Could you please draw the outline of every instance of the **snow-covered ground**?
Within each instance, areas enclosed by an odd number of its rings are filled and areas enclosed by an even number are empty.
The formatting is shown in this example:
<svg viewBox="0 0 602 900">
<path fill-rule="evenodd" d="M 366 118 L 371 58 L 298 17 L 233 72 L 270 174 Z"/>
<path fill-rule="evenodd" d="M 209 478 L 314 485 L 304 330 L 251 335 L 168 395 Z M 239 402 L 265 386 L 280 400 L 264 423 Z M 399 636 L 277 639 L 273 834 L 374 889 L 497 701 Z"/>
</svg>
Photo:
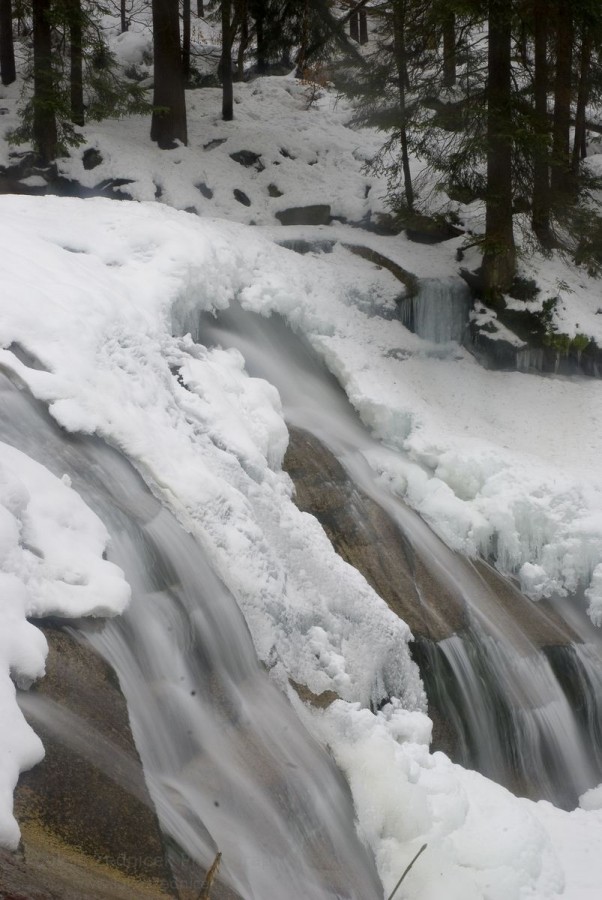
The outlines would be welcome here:
<svg viewBox="0 0 602 900">
<path fill-rule="evenodd" d="M 402 286 L 386 271 L 350 253 L 345 243 L 375 248 L 420 277 L 448 277 L 457 271 L 455 252 L 462 238 L 431 248 L 341 225 L 281 228 L 274 214 L 290 206 L 329 202 L 332 214 L 354 221 L 384 211 L 384 186 L 361 170 L 381 138 L 347 129 L 348 109 L 328 94 L 307 109 L 308 89 L 291 78 L 263 79 L 236 87 L 235 123 L 221 123 L 218 90 L 189 92 L 190 146 L 159 152 L 148 140 L 147 118 L 87 126 L 86 142 L 60 170 L 90 187 L 109 177 L 133 179 L 125 189 L 141 203 L 13 197 L 0 197 L 0 367 L 16 375 L 67 430 L 99 434 L 128 454 L 154 491 L 200 540 L 245 613 L 258 653 L 282 685 L 291 677 L 317 693 L 332 689 L 342 698 L 325 711 L 302 712 L 350 780 L 362 833 L 374 851 L 387 895 L 421 844 L 429 847 L 404 884 L 405 897 L 423 900 L 523 900 L 563 895 L 572 900 L 594 900 L 601 882 L 602 803 L 594 793 L 572 814 L 525 800 L 427 750 L 430 732 L 421 685 L 407 651 L 408 631 L 353 569 L 336 557 L 317 522 L 295 509 L 290 482 L 280 469 L 287 438 L 277 394 L 267 383 L 247 377 L 240 353 L 203 347 L 173 334 L 191 312 L 225 308 L 233 299 L 263 316 L 277 310 L 308 336 L 374 434 L 399 454 L 373 454 L 370 463 L 390 490 L 404 497 L 451 546 L 471 554 L 495 552 L 501 569 L 515 573 L 532 598 L 584 589 L 593 622 L 602 622 L 602 385 L 600 381 L 484 371 L 463 348 L 423 342 L 390 316 Z M 106 539 L 104 528 L 70 488 L 27 457 L 0 446 L 0 566 L 5 593 L 2 613 L 0 718 L 7 723 L 0 742 L 0 842 L 14 845 L 19 834 L 11 815 L 11 793 L 19 770 L 40 759 L 41 745 L 20 717 L 9 675 L 24 683 L 43 673 L 44 641 L 26 615 L 116 614 L 127 600 L 127 584 L 102 556 Z M 545 294 L 565 296 L 562 329 L 602 339 L 597 283 L 557 261 L 534 263 Z M 336 241 L 333 251 L 300 256 L 274 244 L 289 238 Z M 123 41 L 123 62 L 141 62 L 149 38 L 133 29 Z M 378 691 L 399 697 L 375 716 L 365 706 Z M 2 129 L 13 123 L 17 92 L 5 90 Z M 81 154 L 88 147 L 99 149 L 103 163 L 85 171 Z M 245 168 L 229 156 L 244 149 L 258 155 L 261 162 Z M 17 344 L 40 362 L 32 369 L 8 348 Z M 234 188 L 246 193 L 249 207 L 236 200 Z"/>
</svg>

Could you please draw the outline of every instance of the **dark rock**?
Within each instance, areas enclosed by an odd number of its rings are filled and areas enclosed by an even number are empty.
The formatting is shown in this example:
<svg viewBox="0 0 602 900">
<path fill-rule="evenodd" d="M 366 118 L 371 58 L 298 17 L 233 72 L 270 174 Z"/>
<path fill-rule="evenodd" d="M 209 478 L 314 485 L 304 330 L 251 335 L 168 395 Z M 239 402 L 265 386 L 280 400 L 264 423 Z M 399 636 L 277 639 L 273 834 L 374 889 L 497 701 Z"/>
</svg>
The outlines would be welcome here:
<svg viewBox="0 0 602 900">
<path fill-rule="evenodd" d="M 278 198 L 283 196 L 283 192 L 279 190 L 279 189 L 275 184 L 271 183 L 267 188 L 269 196 L 273 198 Z"/>
<path fill-rule="evenodd" d="M 360 571 L 371 585 L 397 615 L 408 623 L 413 633 L 439 640 L 467 627 L 464 605 L 429 573 L 395 523 L 376 503 L 360 491 L 349 479 L 339 462 L 315 437 L 298 429 L 290 428 L 290 441 L 283 465 L 293 480 L 296 490 L 295 500 L 300 509 L 311 513 L 319 520 L 338 554 Z M 445 609 L 445 618 L 430 611 Z"/>
<path fill-rule="evenodd" d="M 302 207 L 294 207 L 274 213 L 276 217 L 283 226 L 298 225 L 326 225 L 330 223 L 331 219 L 331 208 L 329 204 L 315 204 Z"/>
<path fill-rule="evenodd" d="M 133 200 L 132 195 L 122 189 L 124 186 L 135 183 L 133 179 L 121 178 L 114 178 L 112 179 L 105 179 L 95 186 L 93 190 L 95 196 L 106 196 L 114 199 L 127 200 Z"/>
<path fill-rule="evenodd" d="M 249 198 L 242 190 L 238 189 L 234 189 L 233 193 L 236 200 L 243 205 L 249 207 L 251 206 L 251 202 Z"/>
<path fill-rule="evenodd" d="M 242 150 L 234 153 L 230 154 L 230 158 L 244 167 L 249 168 L 255 168 L 258 173 L 264 171 L 265 167 L 262 162 L 260 155 L 248 150 Z"/>
<path fill-rule="evenodd" d="M 226 142 L 228 138 L 217 138 L 208 142 L 207 144 L 203 145 L 203 149 L 209 151 L 214 149 L 220 146 Z"/>
<path fill-rule="evenodd" d="M 295 252 L 304 255 L 310 252 L 315 252 L 332 253 L 336 241 L 332 240 L 320 240 L 310 241 L 302 239 L 281 240 L 278 245 Z"/>
<path fill-rule="evenodd" d="M 213 199 L 213 191 L 207 184 L 203 182 L 198 182 L 195 186 L 203 196 L 207 199 Z"/>
<path fill-rule="evenodd" d="M 154 197 L 155 195 L 155 200 L 160 200 L 162 197 L 164 192 L 163 189 L 162 185 L 158 184 L 155 184 L 155 190 Z"/>
<path fill-rule="evenodd" d="M 280 155 L 287 159 L 294 160 L 297 158 L 289 152 L 286 148 L 280 148 L 279 153 L 280 151 Z"/>
<path fill-rule="evenodd" d="M 98 149 L 94 148 L 87 148 L 82 155 L 82 162 L 85 170 L 91 170 L 102 164 L 103 158 Z"/>
<path fill-rule="evenodd" d="M 170 872 L 165 858 L 162 837 L 130 729 L 126 704 L 112 669 L 89 647 L 57 625 L 47 624 L 42 627 L 50 645 L 46 676 L 30 691 L 20 693 L 20 704 L 27 719 L 42 739 L 46 750 L 45 760 L 21 776 L 15 794 L 15 814 L 22 831 L 21 853 L 4 852 L 0 869 L 0 896 L 70 900 L 85 898 L 165 898 L 174 896 Z"/>
</svg>

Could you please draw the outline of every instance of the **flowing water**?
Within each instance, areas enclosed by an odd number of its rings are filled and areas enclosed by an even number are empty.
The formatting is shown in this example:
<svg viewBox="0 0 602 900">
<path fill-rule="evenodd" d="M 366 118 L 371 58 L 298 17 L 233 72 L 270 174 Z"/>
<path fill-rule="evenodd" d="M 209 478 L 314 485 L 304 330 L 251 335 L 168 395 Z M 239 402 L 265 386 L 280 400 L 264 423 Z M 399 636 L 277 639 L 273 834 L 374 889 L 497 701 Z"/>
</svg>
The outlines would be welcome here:
<svg viewBox="0 0 602 900">
<path fill-rule="evenodd" d="M 571 809 L 581 793 L 602 780 L 600 745 L 600 703 L 594 701 L 597 685 L 602 685 L 601 653 L 593 644 L 572 643 L 577 634 L 556 615 L 522 597 L 515 587 L 483 564 L 478 566 L 452 552 L 415 513 L 383 487 L 369 464 L 370 451 L 397 456 L 397 452 L 373 441 L 335 380 L 318 361 L 306 341 L 292 332 L 278 315 L 265 319 L 234 306 L 215 318 L 209 315 L 183 319 L 176 324 L 202 343 L 237 347 L 243 354 L 250 374 L 266 378 L 279 389 L 287 423 L 315 435 L 339 460 L 353 483 L 387 512 L 447 597 L 453 597 L 466 608 L 469 626 L 460 634 L 450 633 L 443 641 L 418 640 L 416 650 L 429 700 L 452 733 L 456 759 L 525 795 L 549 800 Z M 575 678 L 588 686 L 587 712 L 581 715 L 574 701 L 575 684 L 566 662 L 569 657 L 581 661 L 574 669 Z M 434 593 L 426 594 L 416 585 L 420 600 L 445 629 L 445 606 Z M 554 644 L 556 664 L 541 647 Z"/>
<path fill-rule="evenodd" d="M 0 439 L 17 447 L 58 475 L 69 474 L 74 487 L 106 525 L 112 537 L 110 559 L 123 569 L 134 594 L 127 612 L 99 629 L 84 621 L 79 630 L 115 668 L 127 701 L 132 728 L 161 826 L 190 857 L 208 866 L 219 848 L 223 855 L 221 875 L 245 900 L 304 900 L 308 898 L 366 900 L 383 896 L 373 862 L 355 834 L 353 805 L 347 786 L 329 758 L 303 728 L 285 697 L 271 684 L 257 660 L 246 624 L 233 598 L 214 573 L 193 539 L 150 493 L 129 462 L 98 440 L 64 434 L 40 405 L 0 374 Z M 29 694 L 26 711 L 36 719 L 36 698 Z"/>
</svg>

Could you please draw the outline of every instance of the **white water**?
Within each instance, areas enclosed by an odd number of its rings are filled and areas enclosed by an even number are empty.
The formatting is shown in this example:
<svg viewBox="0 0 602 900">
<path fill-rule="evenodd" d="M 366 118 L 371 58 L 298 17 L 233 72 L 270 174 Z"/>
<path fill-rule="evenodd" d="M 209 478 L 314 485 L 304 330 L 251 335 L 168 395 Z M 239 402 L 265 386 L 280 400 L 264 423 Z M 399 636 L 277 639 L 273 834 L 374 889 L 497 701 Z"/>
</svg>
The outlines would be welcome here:
<svg viewBox="0 0 602 900">
<path fill-rule="evenodd" d="M 424 522 L 381 484 L 369 461 L 396 454 L 372 439 L 332 377 L 317 361 L 309 345 L 291 332 L 277 315 L 265 320 L 234 306 L 216 318 L 204 314 L 200 320 L 187 319 L 176 324 L 202 342 L 236 347 L 243 353 L 249 373 L 266 379 L 279 388 L 287 421 L 316 435 L 339 460 L 354 483 L 390 514 L 427 568 L 451 595 L 461 599 L 470 612 L 472 652 L 467 651 L 464 638 L 452 637 L 440 645 L 456 681 L 455 691 L 447 695 L 447 704 L 460 703 L 459 707 L 446 712 L 462 741 L 468 733 L 471 742 L 462 761 L 505 783 L 568 806 L 575 804 L 580 793 L 599 782 L 602 770 L 596 763 L 589 744 L 597 739 L 597 729 L 580 725 L 545 655 L 528 640 L 520 626 L 498 601 L 492 588 L 470 562 L 454 553 L 439 540 Z M 504 710 L 502 719 L 495 709 L 496 703 Z M 518 593 L 510 583 L 505 589 Z"/>
<path fill-rule="evenodd" d="M 152 496 L 126 459 L 97 440 L 64 435 L 40 405 L 0 376 L 0 439 L 19 448 L 60 476 L 67 472 L 79 493 L 104 521 L 112 536 L 111 559 L 123 569 L 134 593 L 129 611 L 96 630 L 83 621 L 80 631 L 116 669 L 128 705 L 133 731 L 161 826 L 192 857 L 207 867 L 219 849 L 223 855 L 221 876 L 247 900 L 292 900 L 348 898 L 352 900 L 374 900 L 383 894 L 372 860 L 355 835 L 353 806 L 346 784 L 326 754 L 304 730 L 285 697 L 271 684 L 258 662 L 246 624 L 234 600 L 207 563 L 199 546 Z M 35 697 L 26 694 L 24 708 L 34 717 L 48 715 L 48 709 L 36 708 Z"/>
<path fill-rule="evenodd" d="M 467 329 L 470 305 L 470 290 L 463 280 L 451 277 L 446 279 L 431 278 L 421 279 L 415 296 L 403 299 L 400 304 L 401 320 L 406 327 L 423 339 L 436 343 L 456 342 L 461 343 Z"/>
</svg>

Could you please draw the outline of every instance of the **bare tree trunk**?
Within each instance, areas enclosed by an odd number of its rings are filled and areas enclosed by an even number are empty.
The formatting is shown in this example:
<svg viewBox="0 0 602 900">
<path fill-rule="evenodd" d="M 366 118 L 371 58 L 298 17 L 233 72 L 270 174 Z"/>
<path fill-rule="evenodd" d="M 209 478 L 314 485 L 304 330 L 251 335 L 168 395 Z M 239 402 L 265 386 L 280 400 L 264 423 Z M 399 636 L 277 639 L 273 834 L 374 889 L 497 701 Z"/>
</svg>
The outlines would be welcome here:
<svg viewBox="0 0 602 900">
<path fill-rule="evenodd" d="M 409 210 L 413 210 L 414 202 L 414 194 L 410 171 L 407 132 L 406 86 L 407 80 L 406 50 L 405 41 L 406 9 L 406 0 L 394 0 L 393 13 L 394 48 L 397 72 L 397 76 L 399 107 L 399 120 L 401 151 L 401 157 L 405 199 Z"/>
<path fill-rule="evenodd" d="M 240 32 L 237 60 L 237 76 L 238 80 L 242 81 L 244 77 L 244 55 L 247 49 L 249 41 L 249 28 L 248 15 L 247 0 L 238 0 L 239 8 Z"/>
<path fill-rule="evenodd" d="M 359 43 L 359 15 L 357 11 L 353 11 L 350 18 L 349 22 L 350 26 L 350 37 L 354 40 Z"/>
<path fill-rule="evenodd" d="M 532 226 L 537 237 L 544 247 L 550 247 L 552 242 L 550 230 L 550 185 L 549 162 L 549 144 L 550 132 L 547 105 L 549 82 L 547 54 L 549 9 L 547 0 L 534 0 L 533 6 L 535 67 L 534 76 L 534 99 L 535 103 L 533 169 Z"/>
<path fill-rule="evenodd" d="M 449 88 L 453 87 L 456 82 L 456 50 L 455 15 L 453 11 L 446 11 L 443 23 L 443 81 L 444 87 Z"/>
<path fill-rule="evenodd" d="M 58 141 L 56 119 L 56 105 L 51 37 L 50 0 L 33 0 L 32 6 L 33 22 L 33 59 L 34 81 L 33 112 L 33 142 L 41 163 L 46 165 L 55 160 L 58 152 Z"/>
<path fill-rule="evenodd" d="M 12 22 L 12 4 L 11 0 L 0 0 L 0 77 L 3 85 L 7 86 L 15 81 L 16 74 Z"/>
<path fill-rule="evenodd" d="M 68 7 L 68 19 L 70 42 L 70 99 L 71 121 L 78 126 L 83 126 L 85 118 L 83 87 L 82 23 L 82 15 L 81 0 L 69 0 Z"/>
<path fill-rule="evenodd" d="M 298 53 L 297 60 L 296 77 L 302 79 L 305 77 L 305 73 L 309 41 L 309 0 L 305 0 L 302 24 L 301 44 Z"/>
<path fill-rule="evenodd" d="M 127 18 L 127 0 L 120 0 L 120 21 L 121 33 L 128 31 L 129 25 Z"/>
<path fill-rule="evenodd" d="M 204 0 L 197 0 L 197 16 L 200 18 L 204 18 L 205 14 L 204 5 Z"/>
<path fill-rule="evenodd" d="M 575 130 L 572 157 L 572 172 L 575 177 L 578 173 L 580 161 L 586 156 L 586 109 L 589 98 L 591 84 L 590 77 L 590 63 L 593 42 L 591 29 L 584 24 L 581 44 L 579 82 L 575 120 Z"/>
<path fill-rule="evenodd" d="M 179 0 L 153 0 L 152 6 L 153 20 L 154 78 L 153 112 L 151 126 L 151 139 L 157 142 L 161 149 L 171 149 L 177 140 L 187 144 L 187 132 L 186 109 L 180 42 L 179 17 Z"/>
<path fill-rule="evenodd" d="M 368 36 L 367 15 L 366 10 L 363 8 L 359 10 L 359 41 L 360 45 L 365 45 L 368 41 L 369 37 Z"/>
<path fill-rule="evenodd" d="M 488 0 L 488 30 L 487 135 L 487 178 L 485 250 L 483 260 L 483 279 L 485 291 L 491 300 L 498 301 L 500 294 L 509 289 L 515 273 L 516 257 L 512 218 L 512 178 L 511 39 L 511 9 L 506 0 Z"/>
<path fill-rule="evenodd" d="M 556 201 L 567 195 L 571 190 L 570 143 L 572 68 L 572 47 L 573 33 L 570 0 L 558 0 L 556 24 L 556 69 L 554 99 L 554 112 L 552 136 L 551 181 L 552 192 Z"/>
<path fill-rule="evenodd" d="M 233 118 L 233 87 L 232 54 L 233 35 L 232 30 L 232 5 L 231 0 L 222 0 L 221 6 L 222 20 L 222 52 L 220 65 L 222 82 L 222 117 L 224 121 L 231 121 Z"/>
<path fill-rule="evenodd" d="M 185 85 L 190 81 L 191 61 L 191 0 L 182 0 L 183 5 L 182 8 L 183 26 L 182 35 L 182 73 Z"/>
</svg>

